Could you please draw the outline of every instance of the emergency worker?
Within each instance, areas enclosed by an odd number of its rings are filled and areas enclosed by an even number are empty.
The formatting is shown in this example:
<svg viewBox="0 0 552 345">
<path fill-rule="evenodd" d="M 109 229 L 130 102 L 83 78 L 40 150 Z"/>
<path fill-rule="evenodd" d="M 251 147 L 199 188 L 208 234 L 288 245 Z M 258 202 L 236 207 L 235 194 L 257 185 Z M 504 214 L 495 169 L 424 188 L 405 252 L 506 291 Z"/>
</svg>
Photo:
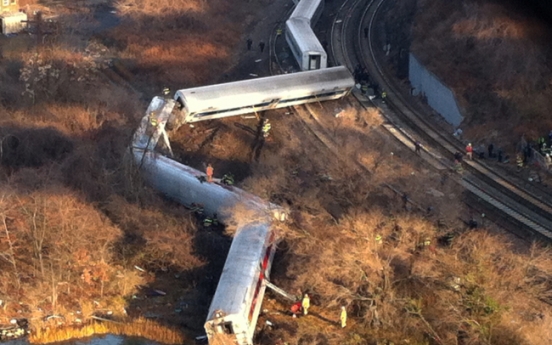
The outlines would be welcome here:
<svg viewBox="0 0 552 345">
<path fill-rule="evenodd" d="M 212 181 L 214 170 L 211 164 L 208 164 L 207 168 L 206 169 L 207 182 L 211 183 Z"/>
<path fill-rule="evenodd" d="M 234 185 L 234 178 L 233 174 L 229 173 L 228 173 L 224 175 L 221 180 L 221 183 L 227 185 Z"/>
<path fill-rule="evenodd" d="M 264 138 L 267 138 L 271 129 L 271 124 L 268 119 L 265 119 L 262 128 L 262 133 Z"/>
<path fill-rule="evenodd" d="M 308 295 L 308 294 L 305 293 L 302 301 L 301 306 L 302 306 L 304 315 L 306 315 L 308 314 L 308 310 L 310 306 L 310 299 Z"/>
<path fill-rule="evenodd" d="M 522 169 L 524 166 L 523 158 L 521 154 L 518 153 L 516 156 L 516 163 L 518 170 Z"/>
<path fill-rule="evenodd" d="M 155 113 L 156 112 L 151 112 L 149 116 L 151 126 L 156 127 L 158 125 L 158 121 L 156 116 Z"/>
<path fill-rule="evenodd" d="M 347 307 L 343 306 L 341 308 L 340 318 L 341 324 L 341 328 L 345 328 L 346 327 L 347 319 L 347 313 L 346 308 Z"/>
<path fill-rule="evenodd" d="M 301 304 L 302 304 L 301 301 L 297 301 L 292 305 L 290 309 L 292 314 L 293 318 L 296 318 L 301 312 L 302 307 Z"/>
</svg>

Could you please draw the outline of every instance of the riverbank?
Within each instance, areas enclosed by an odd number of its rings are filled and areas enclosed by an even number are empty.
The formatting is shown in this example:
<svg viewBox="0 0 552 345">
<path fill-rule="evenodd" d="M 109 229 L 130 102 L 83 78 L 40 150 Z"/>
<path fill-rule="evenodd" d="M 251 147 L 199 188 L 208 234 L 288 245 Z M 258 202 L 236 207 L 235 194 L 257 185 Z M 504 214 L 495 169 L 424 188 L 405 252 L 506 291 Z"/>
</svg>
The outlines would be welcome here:
<svg viewBox="0 0 552 345">
<path fill-rule="evenodd" d="M 61 342 L 73 339 L 79 339 L 108 334 L 141 337 L 160 343 L 167 344 L 182 344 L 190 338 L 184 334 L 181 330 L 165 326 L 155 321 L 139 318 L 140 319 L 115 321 L 113 320 L 95 320 L 88 324 L 80 326 L 73 326 L 61 328 L 55 328 L 39 329 L 35 332 L 31 333 L 28 339 L 30 343 L 37 344 L 43 344 Z"/>
</svg>

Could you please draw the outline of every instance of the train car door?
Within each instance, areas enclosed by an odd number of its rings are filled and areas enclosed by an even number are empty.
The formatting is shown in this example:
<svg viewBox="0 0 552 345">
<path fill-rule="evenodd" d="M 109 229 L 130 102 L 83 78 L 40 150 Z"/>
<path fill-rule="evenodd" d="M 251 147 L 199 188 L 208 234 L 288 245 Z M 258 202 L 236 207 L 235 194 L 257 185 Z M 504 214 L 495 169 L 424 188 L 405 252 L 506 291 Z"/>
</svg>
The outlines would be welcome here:
<svg viewBox="0 0 552 345">
<path fill-rule="evenodd" d="M 309 70 L 313 70 L 320 69 L 321 65 L 321 56 L 318 54 L 309 54 L 309 64 L 308 68 Z"/>
</svg>

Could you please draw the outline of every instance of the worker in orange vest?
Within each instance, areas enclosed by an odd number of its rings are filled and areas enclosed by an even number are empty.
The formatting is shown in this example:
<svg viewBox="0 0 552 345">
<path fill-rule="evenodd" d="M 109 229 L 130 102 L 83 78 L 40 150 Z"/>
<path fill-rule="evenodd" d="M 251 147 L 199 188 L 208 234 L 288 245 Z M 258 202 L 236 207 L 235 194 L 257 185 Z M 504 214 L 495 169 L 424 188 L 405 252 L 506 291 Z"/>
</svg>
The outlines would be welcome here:
<svg viewBox="0 0 552 345">
<path fill-rule="evenodd" d="M 211 183 L 212 182 L 213 174 L 214 170 L 211 164 L 208 164 L 207 169 L 206 167 L 207 182 Z"/>
</svg>

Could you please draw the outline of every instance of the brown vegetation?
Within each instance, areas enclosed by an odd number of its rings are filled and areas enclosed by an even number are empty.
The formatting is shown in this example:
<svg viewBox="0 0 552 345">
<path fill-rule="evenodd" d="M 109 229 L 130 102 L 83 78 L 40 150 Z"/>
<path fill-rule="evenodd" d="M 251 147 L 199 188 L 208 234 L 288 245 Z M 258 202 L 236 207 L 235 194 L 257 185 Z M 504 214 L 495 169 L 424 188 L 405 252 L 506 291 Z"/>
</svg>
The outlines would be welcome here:
<svg viewBox="0 0 552 345">
<path fill-rule="evenodd" d="M 549 112 L 552 89 L 549 82 L 552 72 L 548 57 L 548 43 L 550 39 L 548 24 L 536 18 L 535 13 L 527 13 L 526 9 L 506 3 L 486 1 L 445 2 L 429 0 L 419 1 L 412 40 L 412 50 L 430 70 L 436 72 L 455 92 L 468 117 L 467 123 L 482 126 L 481 130 L 468 131 L 473 140 L 489 136 L 489 132 L 495 130 L 498 139 L 508 144 L 515 144 L 521 135 L 525 134 L 528 139 L 545 135 L 546 128 L 552 128 L 552 122 Z"/>
<path fill-rule="evenodd" d="M 455 183 L 429 171 L 408 153 L 383 139 L 377 130 L 369 130 L 362 117 L 355 117 L 355 111 L 342 102 L 336 109 L 345 109 L 343 117 L 334 117 L 336 103 L 323 107 L 312 106 L 322 124 L 341 146 L 340 159 L 317 148 L 294 122 L 297 118 L 271 117 L 275 132 L 274 141 L 265 151 L 259 164 L 252 165 L 252 175 L 242 183 L 244 187 L 267 198 L 291 205 L 293 223 L 280 229 L 284 237 L 282 258 L 276 260 L 271 280 L 289 292 L 308 292 L 312 303 L 312 316 L 296 319 L 270 312 L 261 318 L 260 325 L 269 320 L 277 325 L 277 330 L 261 332 L 260 341 L 268 344 L 278 343 L 278 339 L 294 339 L 303 344 L 369 344 L 372 340 L 416 344 L 538 344 L 552 340 L 549 330 L 552 308 L 541 301 L 549 302 L 552 269 L 549 250 L 536 245 L 531 247 L 505 235 L 498 235 L 493 225 L 470 232 L 459 219 L 467 220 L 468 211 L 464 210 L 459 198 L 462 192 Z M 347 305 L 350 321 L 345 331 L 338 331 L 339 307 Z M 362 172 L 352 166 L 346 157 L 365 161 L 371 172 Z M 266 309 L 288 310 L 289 305 L 268 300 Z M 407 193 L 412 202 L 406 204 L 387 185 Z M 376 122 L 377 114 L 368 112 L 366 120 Z M 449 245 L 446 236 L 455 237 Z M 376 239 L 378 235 L 383 238 L 381 245 Z M 425 240 L 432 242 L 429 246 L 422 245 Z M 425 210 L 429 206 L 434 207 L 430 213 Z"/>
<path fill-rule="evenodd" d="M 143 319 L 137 319 L 132 321 L 123 323 L 115 322 L 94 322 L 83 326 L 63 328 L 39 329 L 29 337 L 29 342 L 38 344 L 42 344 L 67 341 L 73 339 L 80 339 L 98 335 L 113 334 L 146 338 L 164 344 L 183 344 L 186 339 L 180 331 L 162 326 L 154 321 Z"/>
<path fill-rule="evenodd" d="M 113 85 L 104 75 L 114 55 L 135 79 L 131 83 L 146 94 L 155 93 L 167 80 L 179 87 L 208 82 L 230 67 L 241 28 L 231 23 L 244 14 L 246 26 L 259 1 L 236 6 L 236 1 L 182 1 L 180 11 L 167 11 L 168 2 L 153 6 L 147 2 L 121 0 L 117 10 L 125 15 L 121 27 L 99 34 L 83 47 L 75 44 L 75 28 L 36 47 L 34 38 L 18 37 L 8 42 L 2 37 L 3 59 L 0 63 L 0 291 L 2 301 L 0 324 L 14 317 L 28 317 L 36 331 L 31 340 L 43 342 L 63 340 L 75 336 L 109 333 L 148 336 L 167 343 L 182 342 L 176 332 L 166 338 L 155 323 L 151 331 L 134 332 L 149 328 L 140 322 L 126 326 L 103 323 L 54 332 L 59 319 L 46 316 L 61 315 L 66 325 L 86 321 L 93 315 L 111 312 L 118 318 L 154 310 L 165 323 L 185 323 L 188 329 L 199 332 L 230 242 L 216 231 L 199 229 L 187 209 L 162 199 L 143 184 L 137 171 L 128 162 L 126 147 L 146 104 L 129 88 Z M 366 113 L 348 103 L 331 102 L 328 108 L 312 105 L 325 129 L 339 145 L 340 157 L 335 156 L 308 133 L 296 117 L 274 112 L 272 142 L 266 143 L 257 163 L 251 157 L 252 136 L 234 127 L 235 118 L 197 126 L 195 130 L 183 128 L 172 135 L 175 152 L 182 161 L 199 168 L 207 159 L 213 160 L 217 172 L 233 172 L 243 188 L 292 210 L 292 224 L 281 228 L 284 239 L 273 273 L 273 280 L 288 291 L 308 291 L 312 296 L 312 316 L 295 320 L 274 315 L 278 328 L 261 339 L 262 344 L 278 344 L 278 338 L 303 344 L 368 344 L 372 339 L 419 344 L 549 344 L 551 311 L 541 300 L 550 301 L 550 252 L 539 247 L 529 247 L 484 229 L 468 232 L 459 218 L 466 219 L 458 187 L 431 170 L 376 129 L 382 120 L 377 111 Z M 348 307 L 351 322 L 343 332 L 334 326 L 341 304 Z M 442 245 L 442 237 L 450 232 L 457 235 L 451 246 Z M 162 288 L 167 296 L 147 298 L 148 290 Z M 405 204 L 390 186 L 409 195 L 411 202 Z M 188 311 L 174 312 L 183 297 Z M 428 237 L 433 245 L 423 248 L 418 245 Z M 350 163 L 358 159 L 369 172 Z M 273 299 L 266 306 L 282 309 Z M 345 110 L 336 119 L 334 107 Z M 383 236 L 383 244 L 376 243 L 376 235 Z M 424 210 L 433 205 L 431 215 Z"/>
<path fill-rule="evenodd" d="M 231 48 L 236 46 L 241 38 L 241 33 L 254 19 L 253 14 L 261 8 L 262 2 L 253 2 L 218 0 L 206 2 L 201 0 L 156 1 L 119 0 L 116 7 L 126 20 L 109 34 L 109 40 L 122 47 L 121 58 L 125 59 L 129 69 L 136 75 L 140 75 L 134 82 L 143 81 L 156 84 L 160 80 L 168 86 L 180 88 L 203 85 L 214 76 L 220 77 L 230 65 L 237 60 L 238 55 L 233 52 Z"/>
<path fill-rule="evenodd" d="M 195 37 L 176 30 L 182 18 L 173 11 L 157 22 L 143 24 L 141 14 L 125 12 L 121 26 L 111 31 L 98 33 L 94 26 L 95 2 L 86 1 L 57 8 L 62 23 L 60 31 L 47 33 L 38 45 L 36 36 L 0 37 L 0 179 L 0 324 L 7 324 L 11 318 L 29 318 L 34 329 L 87 322 L 90 316 L 110 312 L 116 317 L 132 316 L 140 305 L 153 314 L 166 315 L 165 320 L 170 323 L 187 322 L 197 330 L 203 322 L 196 314 L 206 311 L 194 305 L 181 315 L 175 315 L 174 308 L 168 313 L 158 313 L 160 302 L 177 304 L 184 294 L 195 296 L 199 306 L 212 294 L 210 281 L 201 293 L 189 292 L 220 268 L 207 265 L 208 247 L 220 240 L 196 236 L 195 218 L 183 207 L 169 203 L 144 186 L 136 169 L 130 164 L 127 146 L 146 105 L 132 88 L 113 84 L 107 76 L 115 58 L 125 62 L 121 68 L 137 67 L 133 72 L 150 72 L 156 68 L 165 68 L 179 87 L 201 80 L 211 80 L 231 63 L 226 54 L 239 35 L 239 29 L 220 35 L 225 24 L 214 21 L 203 23 Z M 202 16 L 194 19 L 200 22 L 212 14 L 220 18 L 221 12 L 231 4 L 221 0 L 215 7 L 204 6 Z M 167 74 L 149 74 L 147 80 L 159 85 L 167 79 Z M 152 288 L 168 290 L 167 296 L 146 299 Z M 210 73 L 204 62 L 215 58 L 217 68 Z M 178 47 L 193 47 L 193 42 L 198 42 L 196 53 L 190 54 Z M 133 36 L 141 25 L 150 26 L 152 30 L 142 30 L 139 36 Z M 173 37 L 160 32 L 168 29 L 182 33 Z M 162 37 L 158 51 L 152 43 Z M 202 68 L 181 68 L 196 63 Z M 128 37 L 128 42 L 119 42 L 117 37 Z M 144 53 L 147 44 L 154 48 Z M 52 314 L 61 318 L 46 318 Z"/>
</svg>

